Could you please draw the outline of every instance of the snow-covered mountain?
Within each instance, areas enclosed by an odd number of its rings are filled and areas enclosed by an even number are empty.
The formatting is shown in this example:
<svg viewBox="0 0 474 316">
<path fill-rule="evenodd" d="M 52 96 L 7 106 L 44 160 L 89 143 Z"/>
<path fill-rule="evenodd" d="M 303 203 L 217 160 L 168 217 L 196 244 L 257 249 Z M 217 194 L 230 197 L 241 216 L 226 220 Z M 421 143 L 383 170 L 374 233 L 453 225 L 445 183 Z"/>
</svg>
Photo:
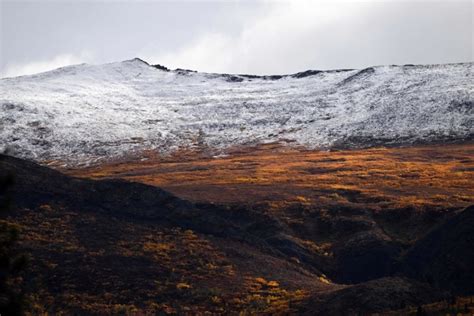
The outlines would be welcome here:
<svg viewBox="0 0 474 316">
<path fill-rule="evenodd" d="M 94 162 L 98 159 L 115 158 L 148 149 L 168 153 L 182 147 L 201 146 L 219 152 L 231 146 L 279 141 L 316 148 L 365 146 L 472 139 L 474 134 L 474 93 L 472 63 L 420 66 L 383 66 L 357 70 L 311 71 L 282 76 L 262 76 L 215 74 L 178 70 L 170 71 L 163 67 L 152 66 L 139 59 L 100 65 L 79 64 L 35 75 L 0 79 L 0 144 L 14 155 L 39 161 L 56 159 L 73 164 Z"/>
</svg>

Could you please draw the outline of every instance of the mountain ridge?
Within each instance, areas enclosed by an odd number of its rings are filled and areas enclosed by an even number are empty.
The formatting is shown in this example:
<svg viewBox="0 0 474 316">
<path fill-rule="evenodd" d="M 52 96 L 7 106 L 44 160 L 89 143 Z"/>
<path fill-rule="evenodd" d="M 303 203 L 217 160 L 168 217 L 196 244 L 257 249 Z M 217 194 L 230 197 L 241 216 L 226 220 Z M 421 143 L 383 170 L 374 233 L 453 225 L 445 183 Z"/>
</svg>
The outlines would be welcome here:
<svg viewBox="0 0 474 316">
<path fill-rule="evenodd" d="M 126 61 L 101 65 L 84 64 L 60 68 L 46 73 L 0 80 L 1 136 L 4 140 L 2 147 L 15 156 L 41 161 L 58 160 L 71 165 L 90 164 L 95 162 L 150 150 L 162 154 L 168 154 L 182 148 L 197 149 L 219 154 L 231 147 L 277 142 L 317 149 L 369 147 L 472 140 L 474 135 L 473 86 L 472 63 L 419 66 L 377 66 L 360 70 L 308 71 L 287 75 L 258 76 L 250 75 L 204 73 L 180 69 L 165 71 L 163 66 L 151 65 L 139 58 Z"/>
<path fill-rule="evenodd" d="M 121 61 L 110 62 L 102 64 L 80 63 L 63 66 L 53 69 L 32 74 L 6 77 L 0 78 L 0 80 L 17 78 L 22 77 L 30 77 L 52 72 L 63 69 L 74 68 L 80 66 L 98 66 L 116 64 L 138 62 L 157 69 L 159 70 L 175 72 L 191 72 L 204 74 L 238 76 L 246 77 L 250 79 L 255 78 L 267 78 L 278 77 L 282 78 L 286 77 L 303 78 L 305 74 L 315 74 L 323 72 L 335 72 L 358 71 L 364 71 L 371 68 L 392 67 L 421 68 L 429 68 L 446 66 L 461 65 L 472 66 L 474 62 L 463 62 L 441 63 L 417 64 L 400 64 L 380 65 L 376 65 L 359 68 L 346 68 L 324 69 L 307 69 L 292 73 L 274 74 L 257 74 L 225 72 L 212 72 L 183 68 L 178 67 L 174 69 L 168 67 L 162 64 L 156 63 L 150 63 L 139 57 L 132 58 Z"/>
</svg>

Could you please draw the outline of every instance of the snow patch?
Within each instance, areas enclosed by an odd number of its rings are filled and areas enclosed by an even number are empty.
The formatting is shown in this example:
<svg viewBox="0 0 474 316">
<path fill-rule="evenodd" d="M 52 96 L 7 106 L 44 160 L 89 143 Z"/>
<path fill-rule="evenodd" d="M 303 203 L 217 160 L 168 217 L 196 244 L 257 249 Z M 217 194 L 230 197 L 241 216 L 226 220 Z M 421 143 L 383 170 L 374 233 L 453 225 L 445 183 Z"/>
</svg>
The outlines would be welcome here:
<svg viewBox="0 0 474 316">
<path fill-rule="evenodd" d="M 0 146 L 7 149 L 14 155 L 39 161 L 59 160 L 72 164 L 92 163 L 98 160 L 117 157 L 144 150 L 154 150 L 166 154 L 183 147 L 205 147 L 223 151 L 230 146 L 284 141 L 313 148 L 350 147 L 470 139 L 474 136 L 473 89 L 472 63 L 422 66 L 393 66 L 373 67 L 362 70 L 324 71 L 311 71 L 285 76 L 256 76 L 201 73 L 181 70 L 168 71 L 149 65 L 138 58 L 128 61 L 98 65 L 83 64 L 65 67 L 44 73 L 0 80 Z"/>
</svg>

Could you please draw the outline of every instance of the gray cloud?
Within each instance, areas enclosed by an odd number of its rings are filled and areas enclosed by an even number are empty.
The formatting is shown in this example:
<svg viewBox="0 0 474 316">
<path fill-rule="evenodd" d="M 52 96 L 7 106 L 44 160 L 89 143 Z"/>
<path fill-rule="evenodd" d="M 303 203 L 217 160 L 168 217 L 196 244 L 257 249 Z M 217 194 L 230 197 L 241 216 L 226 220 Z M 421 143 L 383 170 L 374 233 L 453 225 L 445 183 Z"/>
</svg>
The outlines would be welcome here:
<svg viewBox="0 0 474 316">
<path fill-rule="evenodd" d="M 67 64 L 80 62 L 101 63 L 126 59 L 138 56 L 155 63 L 160 63 L 173 67 L 185 67 L 204 71 L 256 73 L 260 74 L 296 72 L 307 69 L 358 68 L 381 64 L 434 63 L 473 61 L 472 1 L 413 1 L 369 0 L 365 1 L 302 1 L 280 2 L 265 1 L 251 2 L 224 1 L 214 2 L 99 2 L 19 2 L 1 1 L 1 42 L 0 73 L 11 76 L 46 70 Z"/>
</svg>

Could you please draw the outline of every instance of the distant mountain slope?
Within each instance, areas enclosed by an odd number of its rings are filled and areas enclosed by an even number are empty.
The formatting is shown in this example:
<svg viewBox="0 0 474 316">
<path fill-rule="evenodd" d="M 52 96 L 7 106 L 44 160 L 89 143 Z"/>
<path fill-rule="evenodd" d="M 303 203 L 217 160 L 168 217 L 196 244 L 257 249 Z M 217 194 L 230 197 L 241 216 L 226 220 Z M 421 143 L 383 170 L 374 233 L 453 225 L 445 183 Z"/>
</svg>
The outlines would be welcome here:
<svg viewBox="0 0 474 316">
<path fill-rule="evenodd" d="M 36 75 L 2 79 L 0 83 L 0 136 L 3 147 L 9 148 L 13 155 L 41 160 L 57 159 L 74 164 L 91 162 L 107 157 L 116 157 L 148 149 L 170 152 L 180 147 L 198 147 L 219 151 L 231 146 L 280 141 L 292 142 L 312 148 L 345 147 L 419 143 L 470 139 L 474 136 L 473 81 L 472 63 L 422 66 L 380 66 L 361 70 L 309 71 L 283 76 L 261 76 L 200 73 L 181 69 L 171 71 L 161 66 L 152 66 L 139 59 L 101 65 L 75 65 Z"/>
</svg>

